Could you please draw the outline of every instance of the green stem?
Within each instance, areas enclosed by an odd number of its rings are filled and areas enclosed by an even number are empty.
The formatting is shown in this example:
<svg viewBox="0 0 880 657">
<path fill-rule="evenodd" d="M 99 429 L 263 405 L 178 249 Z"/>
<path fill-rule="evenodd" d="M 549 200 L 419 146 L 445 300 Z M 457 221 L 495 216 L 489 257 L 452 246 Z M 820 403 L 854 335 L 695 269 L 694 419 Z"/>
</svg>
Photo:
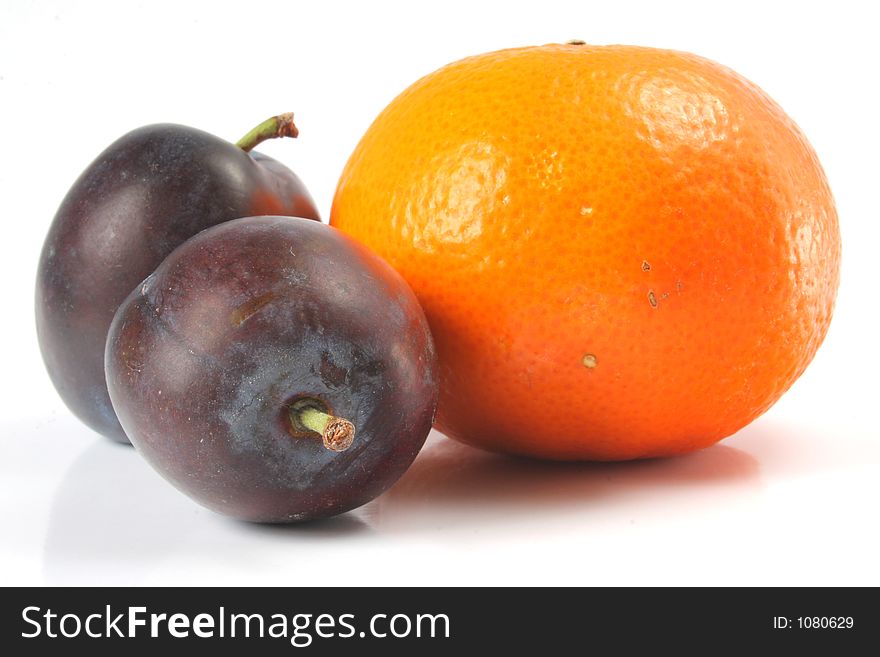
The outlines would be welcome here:
<svg viewBox="0 0 880 657">
<path fill-rule="evenodd" d="M 323 412 L 315 407 L 308 406 L 301 409 L 291 409 L 291 413 L 296 415 L 295 420 L 302 426 L 322 436 L 323 444 L 328 450 L 340 452 L 350 448 L 355 435 L 355 427 L 351 422 L 343 418 L 339 418 Z"/>
<path fill-rule="evenodd" d="M 323 412 L 316 408 L 312 407 L 308 407 L 298 412 L 298 420 L 301 425 L 319 434 L 323 434 L 326 427 L 333 418 L 333 416 Z"/>
<path fill-rule="evenodd" d="M 298 131 L 293 120 L 293 113 L 285 113 L 266 120 L 259 124 L 238 141 L 236 145 L 247 153 L 259 144 L 268 139 L 283 137 L 298 137 Z"/>
</svg>

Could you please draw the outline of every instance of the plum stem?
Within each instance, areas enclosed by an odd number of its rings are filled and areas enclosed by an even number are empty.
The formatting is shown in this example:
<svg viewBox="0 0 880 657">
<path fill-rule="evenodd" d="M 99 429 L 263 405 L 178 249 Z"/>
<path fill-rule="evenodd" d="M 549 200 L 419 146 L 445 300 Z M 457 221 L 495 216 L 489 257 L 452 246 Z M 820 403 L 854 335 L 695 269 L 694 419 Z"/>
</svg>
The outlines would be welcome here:
<svg viewBox="0 0 880 657">
<path fill-rule="evenodd" d="M 350 421 L 327 414 L 314 407 L 309 406 L 299 409 L 290 411 L 297 414 L 296 420 L 304 427 L 321 435 L 325 449 L 338 452 L 344 451 L 350 447 L 355 435 L 355 427 Z"/>
<path fill-rule="evenodd" d="M 247 153 L 259 144 L 268 139 L 283 137 L 298 137 L 298 130 L 293 121 L 293 113 L 289 112 L 269 118 L 256 126 L 237 142 L 236 145 Z"/>
</svg>

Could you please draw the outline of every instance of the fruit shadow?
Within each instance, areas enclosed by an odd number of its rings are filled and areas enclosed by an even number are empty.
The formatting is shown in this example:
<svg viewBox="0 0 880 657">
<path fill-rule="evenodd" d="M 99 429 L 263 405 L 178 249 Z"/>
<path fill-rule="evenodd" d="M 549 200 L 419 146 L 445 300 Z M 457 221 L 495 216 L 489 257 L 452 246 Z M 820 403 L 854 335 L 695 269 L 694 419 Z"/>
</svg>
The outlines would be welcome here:
<svg viewBox="0 0 880 657">
<path fill-rule="evenodd" d="M 202 508 L 177 491 L 148 466 L 132 447 L 99 439 L 80 454 L 67 471 L 53 497 L 44 550 L 43 573 L 46 583 L 52 585 L 112 584 L 141 581 L 165 561 L 178 557 L 198 559 L 207 557 L 239 563 L 242 555 L 259 553 L 267 537 L 300 543 L 361 534 L 369 531 L 369 526 L 355 514 L 295 525 L 262 525 L 232 520 Z"/>
<path fill-rule="evenodd" d="M 547 462 L 486 452 L 456 442 L 434 432 L 428 444 L 408 471 L 394 487 L 368 507 L 368 516 L 376 528 L 398 530 L 429 525 L 465 528 L 481 528 L 494 524 L 534 523 L 535 518 L 557 520 L 567 514 L 595 511 L 606 512 L 629 503 L 640 508 L 657 503 L 658 496 L 686 493 L 686 504 L 709 490 L 737 487 L 756 488 L 761 482 L 759 462 L 748 453 L 728 445 L 717 445 L 685 456 L 614 463 L 579 463 Z"/>
</svg>

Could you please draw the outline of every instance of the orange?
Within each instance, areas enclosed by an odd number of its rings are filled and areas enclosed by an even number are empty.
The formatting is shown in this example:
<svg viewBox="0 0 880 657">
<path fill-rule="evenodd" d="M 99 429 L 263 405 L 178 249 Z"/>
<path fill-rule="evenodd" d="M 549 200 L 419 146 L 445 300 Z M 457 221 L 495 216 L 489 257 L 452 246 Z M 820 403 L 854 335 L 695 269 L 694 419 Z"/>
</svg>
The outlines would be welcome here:
<svg viewBox="0 0 880 657">
<path fill-rule="evenodd" d="M 396 98 L 371 125 L 344 168 L 333 203 L 330 223 L 373 248 L 406 278 L 423 304 L 436 340 L 442 388 L 435 427 L 453 438 L 489 449 L 547 458 L 612 460 L 671 455 L 702 448 L 732 434 L 769 409 L 810 363 L 829 326 L 839 278 L 840 239 L 834 201 L 815 153 L 798 127 L 763 91 L 728 68 L 687 53 L 626 46 L 595 47 L 570 44 L 504 50 L 463 59 L 422 78 Z"/>
</svg>

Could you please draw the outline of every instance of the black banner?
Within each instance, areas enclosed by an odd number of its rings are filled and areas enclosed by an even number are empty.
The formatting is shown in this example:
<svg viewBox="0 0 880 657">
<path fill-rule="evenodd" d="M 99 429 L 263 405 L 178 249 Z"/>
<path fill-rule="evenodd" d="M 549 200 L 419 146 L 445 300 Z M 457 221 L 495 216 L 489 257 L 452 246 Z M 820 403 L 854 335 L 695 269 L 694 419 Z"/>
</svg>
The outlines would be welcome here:
<svg viewBox="0 0 880 657">
<path fill-rule="evenodd" d="M 37 649 L 37 654 L 60 654 L 66 648 L 87 650 L 89 655 L 118 655 L 132 647 L 161 649 L 163 655 L 190 654 L 192 650 L 257 650 L 257 654 L 344 654 L 362 649 L 390 654 L 445 654 L 460 648 L 491 647 L 495 651 L 549 651 L 553 654 L 596 653 L 611 645 L 614 653 L 640 647 L 704 653 L 722 649 L 813 649 L 845 654 L 859 646 L 875 645 L 880 636 L 880 612 L 875 589 L 583 589 L 512 588 L 508 589 L 227 588 L 201 589 L 28 588 L 2 590 L 2 646 L 9 655 Z"/>
</svg>

